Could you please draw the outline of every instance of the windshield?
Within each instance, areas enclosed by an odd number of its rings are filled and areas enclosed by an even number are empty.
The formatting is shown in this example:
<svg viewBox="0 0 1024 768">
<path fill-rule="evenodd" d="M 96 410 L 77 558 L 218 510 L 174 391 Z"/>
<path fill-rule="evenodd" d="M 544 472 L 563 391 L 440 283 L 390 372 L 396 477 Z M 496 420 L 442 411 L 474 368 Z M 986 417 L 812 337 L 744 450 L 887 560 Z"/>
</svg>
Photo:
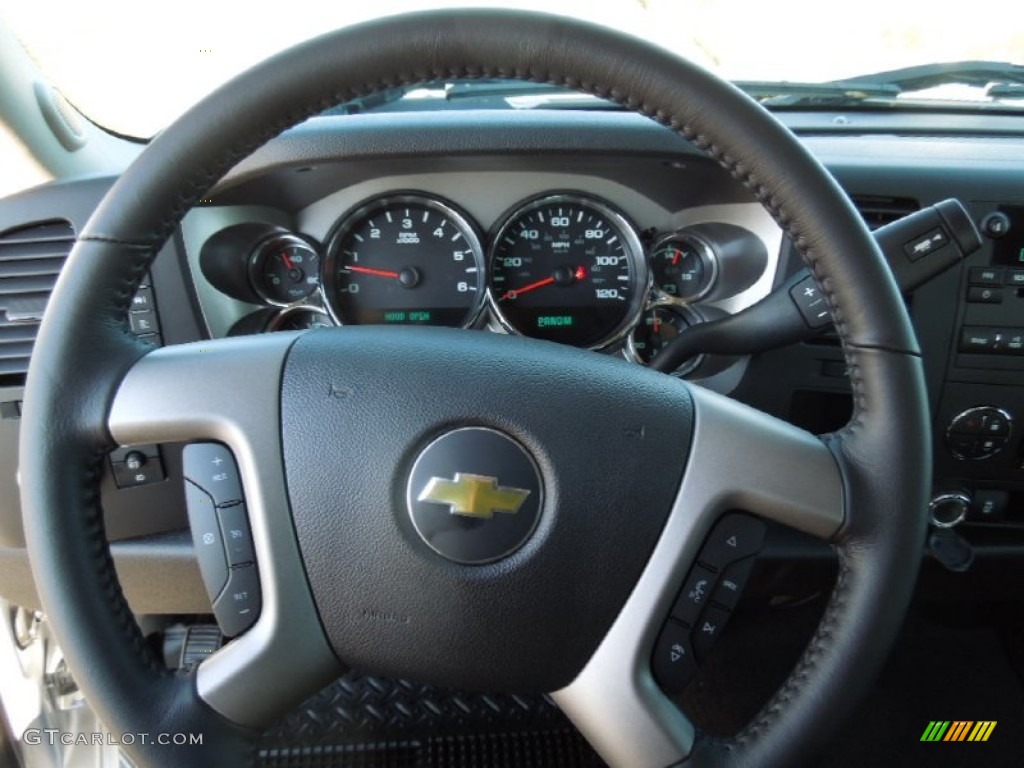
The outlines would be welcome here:
<svg viewBox="0 0 1024 768">
<path fill-rule="evenodd" d="M 799 0 L 753 3 L 748 0 L 566 0 L 526 0 L 522 2 L 382 0 L 367 3 L 290 0 L 267 11 L 250 3 L 183 0 L 160 8 L 133 0 L 98 0 L 73 3 L 24 0 L 3 5 L 1 15 L 51 79 L 79 109 L 97 123 L 124 135 L 150 137 L 223 81 L 281 49 L 334 28 L 385 15 L 428 8 L 498 6 L 546 10 L 593 20 L 634 34 L 675 51 L 732 80 L 754 83 L 755 95 L 770 106 L 843 103 L 835 94 L 799 93 L 797 99 L 779 102 L 780 94 L 764 92 L 766 82 L 824 83 L 937 62 L 1024 63 L 1024 25 L 1010 22 L 1021 16 L 1017 2 L 972 2 L 964 12 L 952 12 L 930 1 L 859 0 L 846 4 Z M 970 108 L 995 101 L 1003 108 L 1024 108 L 1019 79 L 998 77 L 996 72 L 965 83 L 962 78 L 924 88 L 875 89 L 866 93 L 867 103 L 893 105 L 924 99 Z M 838 90 L 863 101 L 866 94 L 849 87 Z"/>
</svg>

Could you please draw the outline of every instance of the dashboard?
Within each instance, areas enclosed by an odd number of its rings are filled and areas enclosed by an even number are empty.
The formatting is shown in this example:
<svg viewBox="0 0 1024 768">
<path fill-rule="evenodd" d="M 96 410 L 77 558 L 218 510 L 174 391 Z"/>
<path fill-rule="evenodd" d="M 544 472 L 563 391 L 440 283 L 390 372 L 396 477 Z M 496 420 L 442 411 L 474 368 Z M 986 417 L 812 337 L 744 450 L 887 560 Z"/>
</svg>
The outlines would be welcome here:
<svg viewBox="0 0 1024 768">
<path fill-rule="evenodd" d="M 560 161 L 546 159 L 544 171 L 482 167 L 481 171 L 400 173 L 348 185 L 339 177 L 339 187 L 290 215 L 243 206 L 203 208 L 193 212 L 183 225 L 182 233 L 200 305 L 212 336 L 336 325 L 438 325 L 516 334 L 616 355 L 646 365 L 673 336 L 687 327 L 749 307 L 769 293 L 776 277 L 782 233 L 758 203 L 722 201 L 709 189 L 703 204 L 675 207 L 654 197 L 670 183 L 672 167 L 628 184 L 611 175 L 552 170 Z M 711 378 L 739 363 L 698 358 L 686 362 L 676 373 Z M 714 384 L 725 387 L 738 378 L 722 376 Z"/>
<path fill-rule="evenodd" d="M 464 112 L 316 118 L 285 133 L 242 162 L 189 214 L 160 254 L 128 313 L 132 330 L 155 346 L 263 332 L 365 324 L 453 326 L 474 333 L 514 333 L 621 358 L 623 365 L 644 365 L 685 328 L 741 311 L 761 300 L 801 267 L 799 258 L 773 219 L 738 182 L 680 137 L 636 115 L 613 112 Z M 917 115 L 836 122 L 832 114 L 781 115 L 836 177 L 872 228 L 949 197 L 961 200 L 985 236 L 980 252 L 906 296 L 924 356 L 934 432 L 935 502 L 930 512 L 936 530 L 957 530 L 977 555 L 1024 556 L 1024 192 L 1024 137 L 1008 131 L 991 136 L 967 129 L 940 137 L 938 124 Z M 56 183 L 0 201 L 0 264 L 48 264 L 27 276 L 10 267 L 0 282 L 0 569 L 5 597 L 21 605 L 37 606 L 24 549 L 16 482 L 21 390 L 37 317 L 73 239 L 114 179 L 90 178 Z M 103 490 L 107 527 L 128 599 L 139 613 L 209 613 L 210 604 L 196 569 L 182 489 L 182 446 L 128 446 L 110 455 Z M 833 333 L 749 358 L 708 354 L 685 364 L 674 373 L 819 433 L 843 426 L 852 407 L 843 354 Z"/>
</svg>

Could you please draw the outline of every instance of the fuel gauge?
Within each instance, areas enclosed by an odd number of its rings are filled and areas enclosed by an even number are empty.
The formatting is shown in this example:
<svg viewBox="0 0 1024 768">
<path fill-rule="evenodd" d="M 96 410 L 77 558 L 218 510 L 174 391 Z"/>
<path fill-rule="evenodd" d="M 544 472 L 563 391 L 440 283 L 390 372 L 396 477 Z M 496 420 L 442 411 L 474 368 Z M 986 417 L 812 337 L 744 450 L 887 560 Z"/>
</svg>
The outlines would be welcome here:
<svg viewBox="0 0 1024 768">
<path fill-rule="evenodd" d="M 250 262 L 250 279 L 255 290 L 264 301 L 275 306 L 286 306 L 306 298 L 320 286 L 320 256 L 308 242 L 292 235 L 281 235 L 274 237 L 262 244 L 253 252 Z"/>
</svg>

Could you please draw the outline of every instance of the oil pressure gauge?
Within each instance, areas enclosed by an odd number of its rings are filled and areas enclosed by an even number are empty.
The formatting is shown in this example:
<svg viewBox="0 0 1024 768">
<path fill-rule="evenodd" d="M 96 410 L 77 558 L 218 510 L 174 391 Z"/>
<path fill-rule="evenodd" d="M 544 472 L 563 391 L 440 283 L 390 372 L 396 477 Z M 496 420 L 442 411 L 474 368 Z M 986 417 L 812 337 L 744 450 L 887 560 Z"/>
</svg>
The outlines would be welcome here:
<svg viewBox="0 0 1024 768">
<path fill-rule="evenodd" d="M 249 268 L 250 279 L 255 290 L 266 303 L 277 306 L 286 306 L 302 300 L 317 290 L 320 283 L 320 259 L 318 254 L 306 241 L 291 235 L 277 235 L 262 244 L 252 252 Z"/>
<path fill-rule="evenodd" d="M 220 292 L 242 302 L 280 307 L 288 307 L 304 301 L 319 290 L 321 279 L 321 258 L 315 242 L 281 227 L 261 222 L 247 222 L 229 226 L 214 233 L 202 245 L 199 256 L 200 269 L 207 281 Z"/>
</svg>

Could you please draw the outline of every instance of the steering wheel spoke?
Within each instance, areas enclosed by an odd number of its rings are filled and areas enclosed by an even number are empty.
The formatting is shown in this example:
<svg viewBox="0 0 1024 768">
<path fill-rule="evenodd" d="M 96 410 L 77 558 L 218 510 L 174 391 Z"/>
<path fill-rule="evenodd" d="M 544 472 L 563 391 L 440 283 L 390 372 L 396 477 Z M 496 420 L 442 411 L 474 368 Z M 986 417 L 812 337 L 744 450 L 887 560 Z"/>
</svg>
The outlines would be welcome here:
<svg viewBox="0 0 1024 768">
<path fill-rule="evenodd" d="M 715 518 L 730 509 L 744 510 L 826 540 L 835 536 L 843 525 L 845 517 L 842 477 L 837 461 L 821 438 L 772 416 L 703 388 L 695 387 L 693 391 L 696 412 L 693 446 L 677 506 L 682 505 L 692 527 L 684 535 L 702 539 Z"/>
<path fill-rule="evenodd" d="M 553 697 L 611 765 L 671 765 L 689 755 L 695 733 L 689 719 L 664 694 L 652 674 L 652 659 L 667 624 L 670 607 L 716 521 L 731 510 L 743 510 L 828 540 L 838 532 L 844 520 L 842 478 L 834 457 L 821 439 L 794 426 L 703 388 L 693 387 L 694 431 L 689 461 L 667 524 L 637 585 L 601 645 L 575 681 Z M 686 641 L 680 655 L 693 655 Z"/>
<path fill-rule="evenodd" d="M 253 540 L 262 606 L 254 625 L 200 665 L 197 680 L 199 696 L 229 720 L 245 725 L 261 725 L 298 703 L 338 675 L 341 670 L 322 633 L 308 587 L 292 525 L 283 467 L 280 434 L 280 382 L 284 360 L 295 334 L 276 334 L 163 348 L 140 359 L 123 378 L 109 415 L 109 431 L 119 443 L 217 441 L 229 447 L 238 465 Z"/>
</svg>

